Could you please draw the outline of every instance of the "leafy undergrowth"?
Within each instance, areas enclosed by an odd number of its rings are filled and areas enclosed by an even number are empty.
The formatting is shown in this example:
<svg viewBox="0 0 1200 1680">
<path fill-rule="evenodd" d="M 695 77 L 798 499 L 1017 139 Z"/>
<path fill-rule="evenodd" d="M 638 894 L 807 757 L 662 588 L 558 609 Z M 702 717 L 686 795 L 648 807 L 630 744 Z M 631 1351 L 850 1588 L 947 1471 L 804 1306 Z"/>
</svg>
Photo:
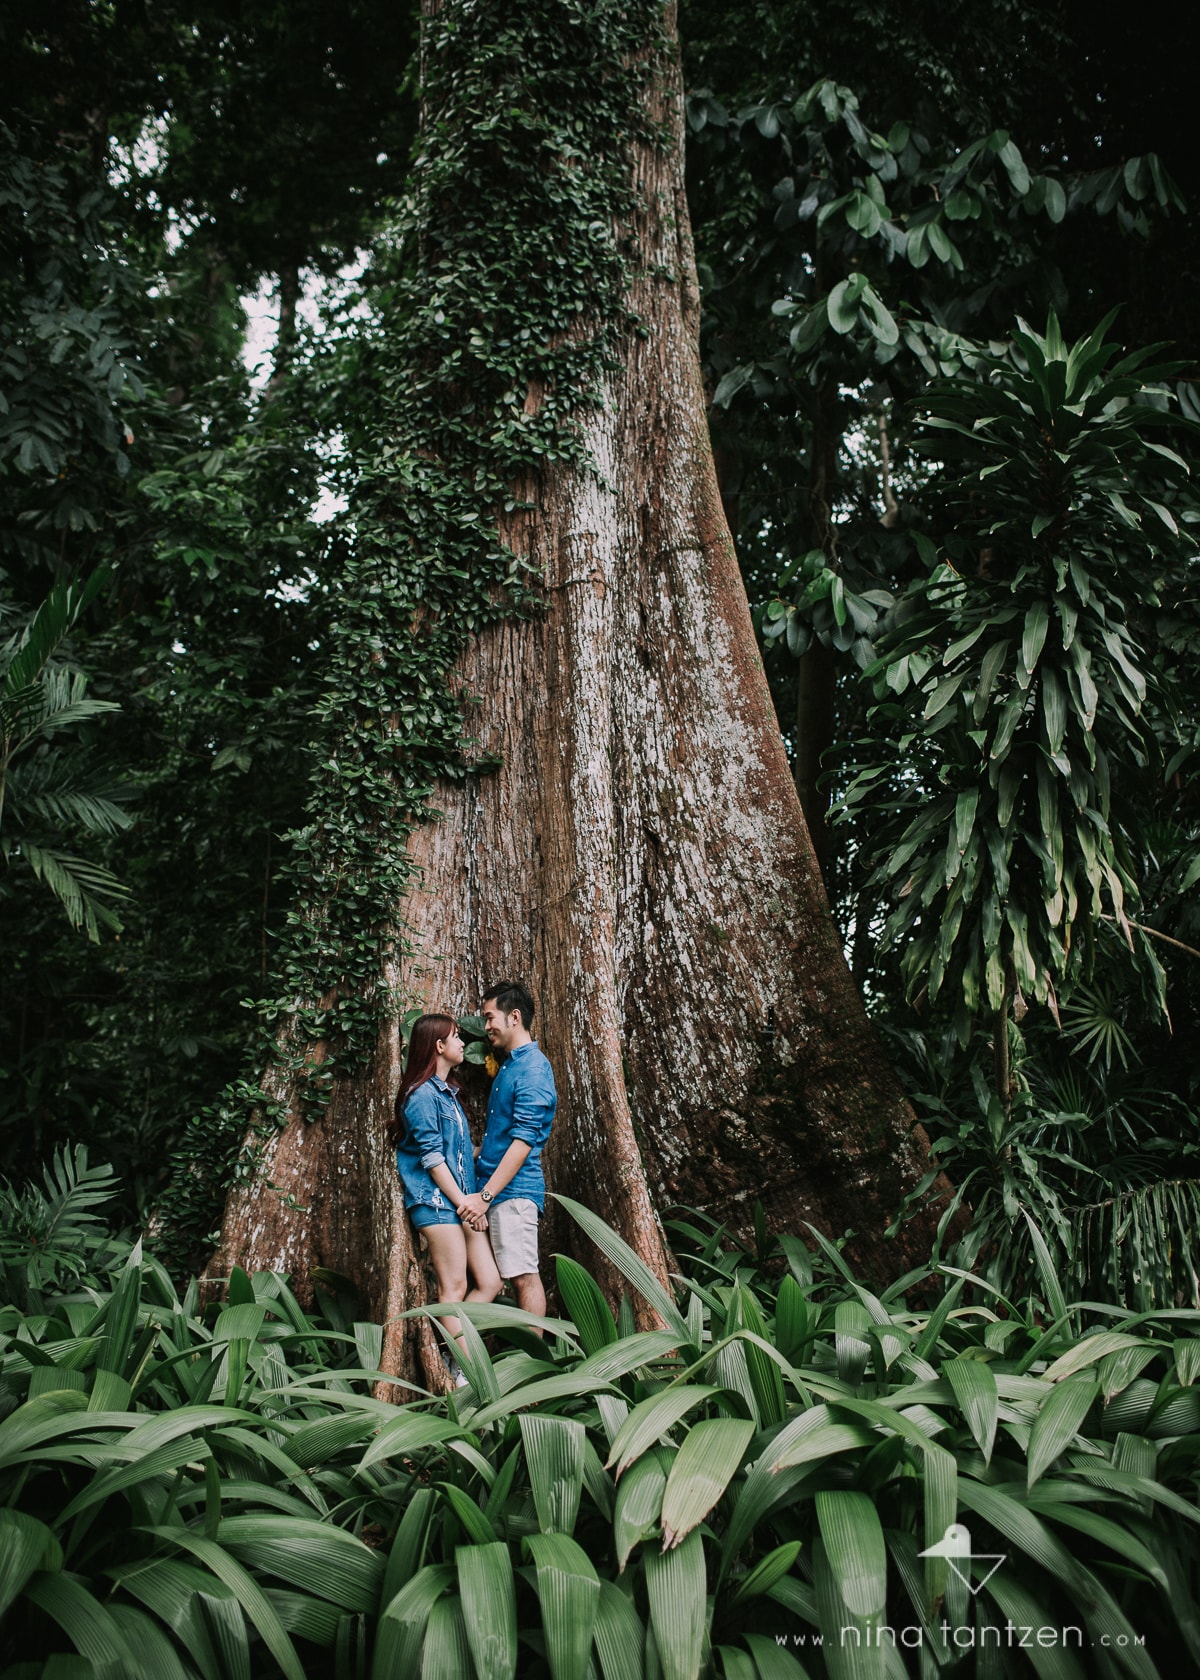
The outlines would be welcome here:
<svg viewBox="0 0 1200 1680">
<path fill-rule="evenodd" d="M 586 1269 L 560 1257 L 556 1279 L 568 1318 L 535 1321 L 503 1304 L 468 1309 L 469 1389 L 396 1407 L 376 1397 L 381 1329 L 351 1320 L 333 1291 L 322 1322 L 303 1311 L 279 1276 L 234 1274 L 227 1305 L 202 1312 L 194 1285 L 181 1300 L 156 1261 L 63 1219 L 22 1269 L 16 1244 L 6 1247 L 7 1304 L 0 1312 L 0 1680 L 252 1680 L 278 1674 L 352 1680 L 653 1680 L 983 1676 L 1165 1676 L 1196 1669 L 1200 1338 L 1194 1311 L 1135 1315 L 1094 1302 L 1067 1305 L 1043 1255 L 1038 1298 L 1008 1303 L 951 1271 L 903 1279 L 879 1298 L 850 1277 L 835 1249 L 772 1238 L 747 1255 L 692 1220 L 672 1227 L 686 1274 L 672 1298 L 593 1213 L 565 1204 L 664 1324 L 636 1332 L 628 1300 L 615 1318 Z"/>
</svg>

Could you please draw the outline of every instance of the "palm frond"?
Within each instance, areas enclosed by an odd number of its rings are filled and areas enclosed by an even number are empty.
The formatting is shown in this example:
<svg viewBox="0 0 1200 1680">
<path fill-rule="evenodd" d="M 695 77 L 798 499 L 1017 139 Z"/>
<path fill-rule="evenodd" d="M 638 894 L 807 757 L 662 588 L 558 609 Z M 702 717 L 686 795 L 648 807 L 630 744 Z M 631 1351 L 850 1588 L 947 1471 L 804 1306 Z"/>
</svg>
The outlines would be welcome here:
<svg viewBox="0 0 1200 1680">
<path fill-rule="evenodd" d="M 21 692 L 35 684 L 48 663 L 89 605 L 106 585 L 111 574 L 107 567 L 100 567 L 90 578 L 55 585 L 37 610 L 29 624 L 0 651 L 0 667 L 5 668 L 0 695 L 9 703 Z"/>
<path fill-rule="evenodd" d="M 98 941 L 101 925 L 119 933 L 123 927 L 119 918 L 105 901 L 127 898 L 130 891 L 110 871 L 67 852 L 22 840 L 18 846 L 0 842 L 0 850 L 6 857 L 19 856 L 28 862 L 36 877 L 56 895 L 74 927 L 83 927 L 91 941 Z"/>
</svg>

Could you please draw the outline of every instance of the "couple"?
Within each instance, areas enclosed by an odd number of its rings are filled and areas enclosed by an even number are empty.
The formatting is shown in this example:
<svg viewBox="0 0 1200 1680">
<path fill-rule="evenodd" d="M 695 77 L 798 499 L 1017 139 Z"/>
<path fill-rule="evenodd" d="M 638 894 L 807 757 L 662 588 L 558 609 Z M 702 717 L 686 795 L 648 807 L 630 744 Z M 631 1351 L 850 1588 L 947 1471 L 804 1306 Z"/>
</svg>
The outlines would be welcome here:
<svg viewBox="0 0 1200 1680">
<path fill-rule="evenodd" d="M 500 1293 L 503 1278 L 511 1282 L 518 1306 L 534 1314 L 545 1314 L 546 1300 L 539 1273 L 538 1224 L 546 1187 L 540 1161 L 558 1101 L 551 1067 L 531 1036 L 535 1002 L 523 984 L 501 981 L 486 988 L 482 1010 L 485 1032 L 501 1063 L 490 1090 L 483 1142 L 476 1162 L 454 1072 L 464 1060 L 464 1047 L 453 1017 L 429 1013 L 415 1021 L 389 1136 L 394 1140 L 406 1207 L 415 1228 L 423 1233 L 436 1274 L 440 1301 L 491 1301 Z M 457 1319 L 443 1320 L 450 1335 L 460 1334 Z M 456 1383 L 463 1374 L 452 1367 Z"/>
</svg>

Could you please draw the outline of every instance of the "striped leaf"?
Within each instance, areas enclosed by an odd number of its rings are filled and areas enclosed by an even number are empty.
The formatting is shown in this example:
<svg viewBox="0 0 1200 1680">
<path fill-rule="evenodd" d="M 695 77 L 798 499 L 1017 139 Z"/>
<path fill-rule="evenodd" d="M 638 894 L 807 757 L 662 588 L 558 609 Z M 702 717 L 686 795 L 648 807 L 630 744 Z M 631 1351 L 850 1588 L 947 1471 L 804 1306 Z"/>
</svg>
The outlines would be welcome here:
<svg viewBox="0 0 1200 1680">
<path fill-rule="evenodd" d="M 791 1569 L 802 1548 L 802 1541 L 789 1541 L 774 1548 L 750 1571 L 739 1581 L 731 1600 L 731 1605 L 738 1605 L 768 1593 Z"/>
<path fill-rule="evenodd" d="M 1067 1379 L 1053 1388 L 1034 1421 L 1030 1436 L 1027 1467 L 1027 1488 L 1031 1489 L 1042 1474 L 1061 1454 L 1073 1439 L 1099 1392 L 1098 1384 L 1090 1377 L 1079 1376 Z"/>
<path fill-rule="evenodd" d="M 581 1547 L 568 1536 L 558 1534 L 528 1535 L 522 1542 L 534 1561 L 548 1663 L 554 1680 L 587 1680 L 593 1629 L 597 1612 L 600 1584 L 595 1569 Z"/>
<path fill-rule="evenodd" d="M 746 1449 L 755 1431 L 755 1425 L 748 1419 L 714 1418 L 698 1422 L 689 1430 L 671 1467 L 662 1503 L 663 1547 L 668 1550 L 675 1546 L 705 1518 L 720 1498 L 739 1467 Z"/>
<path fill-rule="evenodd" d="M 556 1255 L 556 1275 L 559 1293 L 568 1313 L 573 1321 L 585 1354 L 593 1355 L 617 1340 L 616 1324 L 608 1303 L 598 1285 L 589 1273 L 569 1256 Z"/>
<path fill-rule="evenodd" d="M 613 1520 L 615 1553 L 619 1572 L 623 1572 L 634 1546 L 658 1531 L 668 1471 L 675 1453 L 673 1449 L 657 1448 L 644 1453 L 621 1478 L 617 1487 Z"/>
<path fill-rule="evenodd" d="M 440 1445 L 465 1436 L 466 1432 L 446 1417 L 424 1412 L 401 1410 L 380 1431 L 357 1466 L 360 1473 L 377 1463 L 396 1457 L 408 1457 L 428 1446 Z"/>
<path fill-rule="evenodd" d="M 338 1604 L 343 1610 L 370 1612 L 376 1608 L 384 1570 L 380 1555 L 344 1529 L 308 1518 L 258 1514 L 223 1517 L 219 1533 L 221 1546 L 250 1567 L 267 1572 Z"/>
<path fill-rule="evenodd" d="M 793 1654 L 779 1645 L 775 1639 L 749 1632 L 743 1635 L 752 1656 L 758 1680 L 807 1680 L 807 1671 Z M 727 1680 L 736 1679 L 727 1669 Z"/>
<path fill-rule="evenodd" d="M 718 1391 L 713 1385 L 681 1385 L 668 1388 L 635 1406 L 621 1427 L 612 1445 L 605 1468 L 612 1468 L 615 1464 L 618 1477 L 644 1452 L 666 1434 L 692 1409 Z"/>
<path fill-rule="evenodd" d="M 507 1545 L 502 1542 L 457 1547 L 455 1557 L 467 1640 L 474 1663 L 477 1680 L 515 1680 L 518 1656 L 517 1610 L 514 1575 Z"/>
<path fill-rule="evenodd" d="M 0 1616 L 1 1618 L 36 1570 L 61 1568 L 62 1553 L 51 1529 L 30 1515 L 14 1510 L 0 1510 Z"/>
<path fill-rule="evenodd" d="M 422 1656 L 421 1680 L 463 1680 L 471 1672 L 471 1658 L 462 1604 L 457 1596 L 448 1595 L 436 1600 L 431 1609 Z"/>
<path fill-rule="evenodd" d="M 874 1503 L 866 1494 L 842 1490 L 817 1492 L 814 1503 L 822 1540 L 832 1573 L 843 1603 L 853 1616 L 870 1620 L 881 1616 L 886 1602 L 887 1559 L 882 1529 Z"/>
<path fill-rule="evenodd" d="M 810 1408 L 785 1426 L 772 1441 L 769 1450 L 770 1468 L 775 1471 L 807 1464 L 853 1448 L 872 1445 L 876 1439 L 872 1431 L 859 1424 L 834 1421 L 827 1406 L 822 1404 Z"/>
<path fill-rule="evenodd" d="M 562 1195 L 556 1195 L 555 1199 L 566 1209 L 606 1257 L 656 1312 L 666 1328 L 674 1332 L 678 1342 L 686 1345 L 689 1340 L 687 1324 L 672 1295 L 641 1257 L 602 1220 L 582 1204 Z"/>
<path fill-rule="evenodd" d="M 871 1320 L 867 1310 L 859 1301 L 842 1301 L 837 1304 L 834 1311 L 835 1343 L 838 1379 L 852 1387 L 861 1382 L 870 1354 L 870 1344 L 865 1338 L 865 1332 L 870 1328 Z"/>
<path fill-rule="evenodd" d="M 970 1430 L 986 1461 L 990 1461 L 995 1438 L 999 1401 L 995 1378 L 987 1361 L 960 1357 L 947 1361 L 942 1367 L 942 1375 L 949 1383 Z"/>
<path fill-rule="evenodd" d="M 775 1342 L 781 1354 L 791 1362 L 795 1359 L 807 1341 L 809 1316 L 807 1303 L 803 1292 L 790 1272 L 781 1281 L 776 1301 Z"/>
<path fill-rule="evenodd" d="M 594 1642 L 604 1680 L 643 1680 L 645 1673 L 645 1628 L 632 1600 L 611 1581 L 601 1580 L 594 1627 Z"/>
<path fill-rule="evenodd" d="M 535 1506 L 542 1532 L 556 1531 L 569 1534 L 574 1530 L 583 1484 L 583 1467 L 586 1432 L 581 1422 L 540 1412 L 521 1414 L 519 1421 Z"/>
<path fill-rule="evenodd" d="M 133 1657 L 109 1611 L 74 1576 L 58 1573 L 37 1575 L 25 1588 L 25 1597 L 39 1608 L 73 1645 L 80 1655 L 92 1664 L 97 1675 L 105 1680 L 122 1680 L 134 1671 Z M 304 1679 L 297 1669 L 298 1680 Z"/>
<path fill-rule="evenodd" d="M 669 1551 L 648 1551 L 644 1564 L 650 1616 L 664 1680 L 698 1680 L 707 1628 L 706 1569 L 701 1535 L 693 1530 L 680 1545 Z"/>
<path fill-rule="evenodd" d="M 371 1680 L 411 1680 L 418 1674 L 421 1654 L 432 1608 L 455 1577 L 456 1571 L 452 1566 L 443 1564 L 424 1567 L 400 1591 L 383 1612 L 377 1625 L 375 1651 L 371 1671 Z"/>
<path fill-rule="evenodd" d="M 277 1614 L 254 1579 L 235 1558 L 220 1545 L 185 1529 L 164 1527 L 148 1530 L 153 1534 L 190 1552 L 233 1592 L 288 1680 L 304 1680 L 303 1670 L 296 1652 Z"/>
<path fill-rule="evenodd" d="M 82 1393 L 60 1390 L 21 1405 L 0 1423 L 0 1468 L 23 1460 L 25 1456 L 51 1440 L 74 1431 L 78 1426 L 77 1414 L 87 1410 L 87 1399 Z"/>
<path fill-rule="evenodd" d="M 194 1671 L 185 1667 L 174 1644 L 160 1625 L 143 1611 L 133 1606 L 115 1603 L 110 1606 L 110 1615 L 123 1641 L 134 1658 L 134 1674 L 153 1676 L 153 1680 L 192 1680 Z"/>
</svg>

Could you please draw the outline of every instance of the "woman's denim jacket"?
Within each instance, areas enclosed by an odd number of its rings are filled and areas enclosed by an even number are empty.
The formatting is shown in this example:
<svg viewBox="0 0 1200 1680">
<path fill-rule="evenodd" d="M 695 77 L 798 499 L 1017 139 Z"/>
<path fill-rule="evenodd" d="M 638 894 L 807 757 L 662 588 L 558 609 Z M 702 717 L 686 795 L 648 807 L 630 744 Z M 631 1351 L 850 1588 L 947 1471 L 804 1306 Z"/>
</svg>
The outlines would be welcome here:
<svg viewBox="0 0 1200 1680">
<path fill-rule="evenodd" d="M 397 1166 L 402 1183 L 406 1207 L 451 1208 L 450 1201 L 432 1179 L 431 1170 L 444 1161 L 464 1193 L 474 1193 L 476 1186 L 473 1146 L 466 1115 L 454 1091 L 436 1074 L 409 1093 L 404 1106 L 405 1129 L 397 1150 Z"/>
</svg>

